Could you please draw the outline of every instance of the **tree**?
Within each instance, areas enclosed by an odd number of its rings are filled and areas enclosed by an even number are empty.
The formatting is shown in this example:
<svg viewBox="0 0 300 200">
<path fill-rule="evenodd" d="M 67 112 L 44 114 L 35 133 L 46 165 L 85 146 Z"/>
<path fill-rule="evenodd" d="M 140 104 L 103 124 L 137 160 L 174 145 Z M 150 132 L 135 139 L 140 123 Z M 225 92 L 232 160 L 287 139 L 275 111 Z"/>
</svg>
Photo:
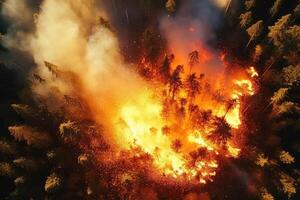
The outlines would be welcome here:
<svg viewBox="0 0 300 200">
<path fill-rule="evenodd" d="M 226 122 L 225 118 L 218 118 L 220 117 L 216 118 L 215 119 L 213 123 L 215 127 L 214 131 L 209 135 L 209 137 L 213 142 L 223 144 L 221 145 L 225 145 L 228 139 L 232 136 L 231 132 L 231 128 L 229 124 Z"/>
<path fill-rule="evenodd" d="M 55 77 L 59 77 L 61 73 L 59 69 L 58 69 L 59 67 L 49 62 L 45 61 L 44 62 L 45 66 Z"/>
<path fill-rule="evenodd" d="M 263 28 L 263 22 L 264 21 L 260 20 L 258 21 L 252 25 L 246 30 L 250 38 L 248 43 L 247 45 L 248 47 L 250 43 L 261 35 Z"/>
<path fill-rule="evenodd" d="M 286 96 L 288 92 L 289 88 L 281 88 L 276 92 L 275 92 L 273 96 L 271 98 L 271 103 L 274 104 L 278 104 L 282 103 L 282 102 Z"/>
<path fill-rule="evenodd" d="M 171 99 L 174 100 L 176 94 L 182 86 L 182 81 L 180 75 L 183 71 L 183 65 L 178 65 L 171 75 L 170 78 L 170 89 L 169 89 L 171 96 L 172 94 Z"/>
<path fill-rule="evenodd" d="M 78 127 L 75 122 L 70 121 L 66 121 L 68 122 L 61 123 L 59 127 L 59 131 L 60 135 L 62 138 L 66 143 L 70 143 L 74 144 L 78 142 L 80 138 L 80 131 Z"/>
<path fill-rule="evenodd" d="M 33 74 L 33 78 L 40 83 L 44 83 L 47 81 L 45 79 L 41 78 L 42 77 L 37 74 Z"/>
<path fill-rule="evenodd" d="M 244 28 L 248 27 L 252 20 L 252 13 L 251 11 L 247 11 L 247 12 L 241 14 L 239 18 L 240 18 L 240 25 L 243 29 Z"/>
<path fill-rule="evenodd" d="M 282 173 L 280 175 L 280 181 L 282 185 L 282 189 L 284 193 L 289 197 L 287 198 L 291 198 L 292 195 L 296 193 L 296 182 L 293 178 L 286 174 Z"/>
<path fill-rule="evenodd" d="M 24 185 L 24 184 L 26 180 L 27 179 L 23 176 L 21 176 L 17 177 L 14 181 L 14 182 L 16 186 L 20 186 Z"/>
<path fill-rule="evenodd" d="M 173 13 L 174 12 L 176 7 L 176 3 L 175 0 L 167 0 L 166 5 L 165 6 L 167 10 L 169 13 Z"/>
<path fill-rule="evenodd" d="M 255 6 L 256 0 L 245 0 L 245 4 L 244 2 L 246 10 L 250 10 L 251 9 Z"/>
<path fill-rule="evenodd" d="M 258 61 L 262 55 L 263 53 L 263 49 L 262 45 L 259 44 L 255 46 L 254 56 L 253 60 L 254 58 L 254 61 Z"/>
<path fill-rule="evenodd" d="M 283 33 L 284 31 L 288 26 L 290 18 L 291 15 L 289 14 L 281 17 L 273 26 L 269 26 L 268 28 L 269 30 L 268 36 L 269 38 L 273 43 L 276 47 L 282 48 L 283 45 L 282 45 L 284 41 L 283 40 Z"/>
<path fill-rule="evenodd" d="M 191 102 L 195 97 L 197 93 L 199 93 L 201 88 L 200 83 L 195 73 L 194 73 L 192 74 L 191 74 L 187 77 L 186 82 L 186 86 L 188 93 L 188 97 L 190 100 Z"/>
<path fill-rule="evenodd" d="M 288 101 L 286 101 L 280 104 L 274 104 L 273 107 L 273 112 L 277 115 L 275 116 L 280 116 L 286 114 L 292 114 L 296 112 L 299 112 L 299 108 L 294 102 Z"/>
<path fill-rule="evenodd" d="M 20 141 L 24 141 L 29 145 L 31 145 L 38 148 L 44 148 L 50 146 L 52 142 L 52 140 L 51 138 L 47 133 L 38 131 L 26 125 L 22 125 L 18 126 L 11 126 L 8 128 L 11 134 L 16 140 Z"/>
<path fill-rule="evenodd" d="M 199 62 L 199 52 L 195 50 L 196 51 L 191 51 L 193 52 L 189 53 L 189 58 L 190 72 L 192 68 L 192 67 L 198 64 Z"/>
<path fill-rule="evenodd" d="M 163 82 L 163 83 L 167 83 L 169 81 L 170 77 L 171 63 L 172 63 L 174 59 L 174 55 L 172 54 L 168 56 L 166 55 L 160 68 L 159 73 L 160 76 Z"/>
<path fill-rule="evenodd" d="M 273 196 L 264 188 L 262 189 L 261 190 L 261 199 L 264 200 L 275 200 Z"/>
<path fill-rule="evenodd" d="M 100 17 L 99 16 L 98 21 L 99 26 L 101 26 L 111 31 L 113 31 L 113 30 L 110 24 L 107 20 L 102 17 Z"/>
<path fill-rule="evenodd" d="M 281 161 L 285 164 L 291 164 L 295 162 L 295 158 L 292 156 L 291 156 L 289 152 L 285 151 L 281 151 L 279 157 Z"/>
<path fill-rule="evenodd" d="M 297 56 L 297 59 L 295 60 L 299 60 L 300 56 L 300 27 L 299 25 L 295 25 L 287 28 L 283 33 L 283 40 L 284 50 L 293 53 Z"/>
<path fill-rule="evenodd" d="M 300 81 L 300 65 L 294 66 L 290 65 L 290 66 L 283 68 L 282 72 L 284 81 L 284 83 L 290 86 L 297 85 Z"/>
<path fill-rule="evenodd" d="M 278 12 L 284 1 L 285 0 L 276 0 L 270 10 L 270 13 L 272 17 L 276 15 Z"/>
<path fill-rule="evenodd" d="M 21 158 L 18 158 L 14 160 L 13 161 L 14 164 L 19 167 L 24 169 L 33 171 L 37 169 L 37 163 L 33 160 L 23 157 L 19 157 Z"/>
<path fill-rule="evenodd" d="M 256 161 L 257 162 L 255 162 L 258 166 L 263 167 L 268 164 L 269 164 L 269 161 L 268 156 L 267 158 L 264 154 L 260 153 L 261 154 L 258 154 Z"/>
<path fill-rule="evenodd" d="M 59 176 L 55 173 L 53 173 L 49 175 L 46 180 L 44 188 L 46 192 L 51 193 L 53 193 L 57 191 L 61 188 L 62 184 L 62 180 L 60 176 Z"/>
</svg>

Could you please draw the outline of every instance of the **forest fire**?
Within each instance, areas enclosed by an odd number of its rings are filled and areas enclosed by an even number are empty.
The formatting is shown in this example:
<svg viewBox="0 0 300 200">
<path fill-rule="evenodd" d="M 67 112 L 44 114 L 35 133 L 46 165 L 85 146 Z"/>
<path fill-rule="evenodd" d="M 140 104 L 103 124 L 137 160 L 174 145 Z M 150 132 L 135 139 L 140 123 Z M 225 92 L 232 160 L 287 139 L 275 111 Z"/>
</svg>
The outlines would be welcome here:
<svg viewBox="0 0 300 200">
<path fill-rule="evenodd" d="M 158 1 L 124 0 L 0 0 L 0 89 L 1 93 L 0 184 L 0 199 L 52 199 L 163 200 L 167 199 L 184 200 L 232 200 L 239 199 L 252 200 L 299 199 L 300 174 L 299 161 L 300 143 L 299 139 L 300 119 L 299 87 L 300 83 L 300 36 L 300 5 L 298 1 L 273 0 L 268 2 L 252 0 L 237 1 L 225 0 L 162 0 Z"/>
<path fill-rule="evenodd" d="M 234 139 L 234 135 L 239 133 L 238 129 L 242 125 L 241 106 L 242 97 L 247 96 L 252 96 L 255 92 L 253 78 L 258 75 L 253 66 L 243 72 L 233 76 L 233 79 L 225 82 L 226 73 L 222 74 L 219 80 L 213 80 L 203 74 L 191 73 L 199 70 L 194 68 L 190 74 L 183 72 L 191 70 L 191 69 L 182 65 L 178 65 L 172 61 L 176 60 L 176 55 L 166 56 L 161 69 L 152 70 L 152 80 L 156 80 L 159 84 L 149 90 L 145 90 L 143 94 L 137 95 L 134 103 L 126 103 L 120 107 L 118 115 L 119 120 L 115 125 L 115 131 L 118 136 L 121 148 L 127 152 L 126 156 L 136 156 L 136 149 L 142 153 L 149 155 L 151 157 L 153 167 L 160 178 L 158 179 L 174 179 L 178 182 L 199 183 L 205 184 L 209 181 L 213 181 L 213 177 L 217 174 L 218 160 L 221 157 L 238 157 L 240 153 L 242 142 Z M 190 54 L 190 59 L 189 63 L 196 63 L 197 67 L 212 58 L 198 56 L 198 51 L 195 51 Z M 141 67 L 149 68 L 144 58 L 142 58 Z M 214 55 L 202 47 L 199 52 L 207 52 L 205 54 Z M 226 84 L 230 85 L 230 88 L 223 88 Z M 223 62 L 222 57 L 219 62 Z M 161 71 L 165 72 L 164 76 Z M 196 54 L 193 58 L 192 54 Z M 206 67 L 201 66 L 202 69 Z"/>
<path fill-rule="evenodd" d="M 221 52 L 221 56 L 206 45 L 204 39 L 198 36 L 201 31 L 197 23 L 193 22 L 189 28 L 181 27 L 177 22 L 166 19 L 164 25 L 173 29 L 164 30 L 168 48 L 165 56 L 154 64 L 148 64 L 149 57 L 143 57 L 136 71 L 143 72 L 138 75 L 135 71 L 131 70 L 123 60 L 119 48 L 117 38 L 108 21 L 101 17 L 95 21 L 93 16 L 101 15 L 102 12 L 93 7 L 92 1 L 77 4 L 70 0 L 65 3 L 55 0 L 45 2 L 41 13 L 36 19 L 36 33 L 29 36 L 31 45 L 30 50 L 39 66 L 35 72 L 35 76 L 42 84 L 33 85 L 33 90 L 39 98 L 44 98 L 48 106 L 55 111 L 63 98 L 68 102 L 69 110 L 83 109 L 83 105 L 90 109 L 90 113 L 80 112 L 72 115 L 75 121 L 90 118 L 103 127 L 103 137 L 106 143 L 111 147 L 110 151 L 114 152 L 112 157 L 106 159 L 112 161 L 125 160 L 129 158 L 143 159 L 147 155 L 149 165 L 146 170 L 150 171 L 150 176 L 156 180 L 171 180 L 178 183 L 183 182 L 190 184 L 206 183 L 212 181 L 217 172 L 220 158 L 229 157 L 239 157 L 243 141 L 236 139 L 243 121 L 241 111 L 243 98 L 255 94 L 253 79 L 258 75 L 254 68 L 231 70 L 230 63 L 225 62 L 225 54 Z M 73 126 L 74 123 L 68 122 L 61 127 Z M 184 34 L 190 34 L 187 39 L 180 40 Z M 66 37 L 61 38 L 62 26 Z M 81 18 L 76 17 L 76 13 L 80 13 Z M 95 156 L 100 157 L 99 153 L 94 152 Z M 60 128 L 60 132 L 64 132 L 64 128 Z M 78 99 L 65 94 L 71 94 Z M 55 7 L 62 7 L 56 11 Z M 228 70 L 234 71 L 229 74 Z M 62 39 L 60 43 L 55 42 Z"/>
</svg>

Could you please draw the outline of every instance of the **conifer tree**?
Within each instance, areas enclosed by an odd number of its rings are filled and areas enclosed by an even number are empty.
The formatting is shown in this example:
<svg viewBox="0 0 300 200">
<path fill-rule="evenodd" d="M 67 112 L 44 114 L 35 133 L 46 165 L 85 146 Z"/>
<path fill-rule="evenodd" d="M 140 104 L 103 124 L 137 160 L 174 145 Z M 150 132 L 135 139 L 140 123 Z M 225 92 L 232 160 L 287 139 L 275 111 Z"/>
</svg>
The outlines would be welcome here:
<svg viewBox="0 0 300 200">
<path fill-rule="evenodd" d="M 284 2 L 284 0 L 275 0 L 274 4 L 273 5 L 270 10 L 270 13 L 272 17 L 276 15 Z"/>
<path fill-rule="evenodd" d="M 252 13 L 251 11 L 247 11 L 247 12 L 241 14 L 240 17 L 240 26 L 243 28 L 245 28 L 249 26 L 252 20 Z"/>
<path fill-rule="evenodd" d="M 247 44 L 247 46 L 254 40 L 255 40 L 261 35 L 263 28 L 263 22 L 264 21 L 260 20 L 250 26 L 247 30 L 246 30 L 250 38 Z"/>
</svg>

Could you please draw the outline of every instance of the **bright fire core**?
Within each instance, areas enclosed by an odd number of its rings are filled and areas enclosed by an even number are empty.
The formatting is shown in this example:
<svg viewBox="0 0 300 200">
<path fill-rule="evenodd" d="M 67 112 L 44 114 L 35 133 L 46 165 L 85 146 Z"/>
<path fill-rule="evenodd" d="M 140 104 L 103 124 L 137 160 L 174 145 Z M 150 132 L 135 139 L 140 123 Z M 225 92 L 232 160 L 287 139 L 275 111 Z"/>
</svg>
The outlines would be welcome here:
<svg viewBox="0 0 300 200">
<path fill-rule="evenodd" d="M 221 89 L 209 82 L 209 79 L 201 78 L 197 77 L 199 89 L 196 95 L 191 95 L 191 91 L 183 86 L 176 92 L 176 97 L 172 96 L 170 86 L 163 86 L 163 84 L 155 88 L 155 94 L 150 90 L 145 90 L 143 94 L 137 95 L 136 101 L 124 103 L 119 110 L 119 117 L 116 122 L 115 130 L 127 156 L 140 156 L 135 152 L 139 152 L 150 156 L 153 167 L 160 176 L 165 178 L 204 184 L 212 180 L 216 173 L 218 166 L 218 158 L 222 156 L 235 158 L 239 156 L 241 143 L 235 137 L 242 122 L 241 116 L 241 102 L 243 97 L 255 94 L 253 80 L 257 75 L 256 70 L 252 67 L 235 76 L 230 82 L 229 89 Z M 182 75 L 188 80 L 189 75 Z"/>
</svg>

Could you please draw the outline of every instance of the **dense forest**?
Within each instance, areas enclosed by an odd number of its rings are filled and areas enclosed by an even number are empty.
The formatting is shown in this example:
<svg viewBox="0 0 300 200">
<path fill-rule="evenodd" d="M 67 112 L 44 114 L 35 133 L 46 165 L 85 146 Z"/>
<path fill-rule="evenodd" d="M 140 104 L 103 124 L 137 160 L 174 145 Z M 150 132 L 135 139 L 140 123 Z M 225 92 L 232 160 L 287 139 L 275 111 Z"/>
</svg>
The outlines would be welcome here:
<svg viewBox="0 0 300 200">
<path fill-rule="evenodd" d="M 0 0 L 0 32 L 0 199 L 6 200 L 41 199 L 125 199 L 131 200 L 146 199 L 214 200 L 257 199 L 266 200 L 299 199 L 300 171 L 300 111 L 300 1 L 294 0 L 141 0 Z"/>
</svg>

